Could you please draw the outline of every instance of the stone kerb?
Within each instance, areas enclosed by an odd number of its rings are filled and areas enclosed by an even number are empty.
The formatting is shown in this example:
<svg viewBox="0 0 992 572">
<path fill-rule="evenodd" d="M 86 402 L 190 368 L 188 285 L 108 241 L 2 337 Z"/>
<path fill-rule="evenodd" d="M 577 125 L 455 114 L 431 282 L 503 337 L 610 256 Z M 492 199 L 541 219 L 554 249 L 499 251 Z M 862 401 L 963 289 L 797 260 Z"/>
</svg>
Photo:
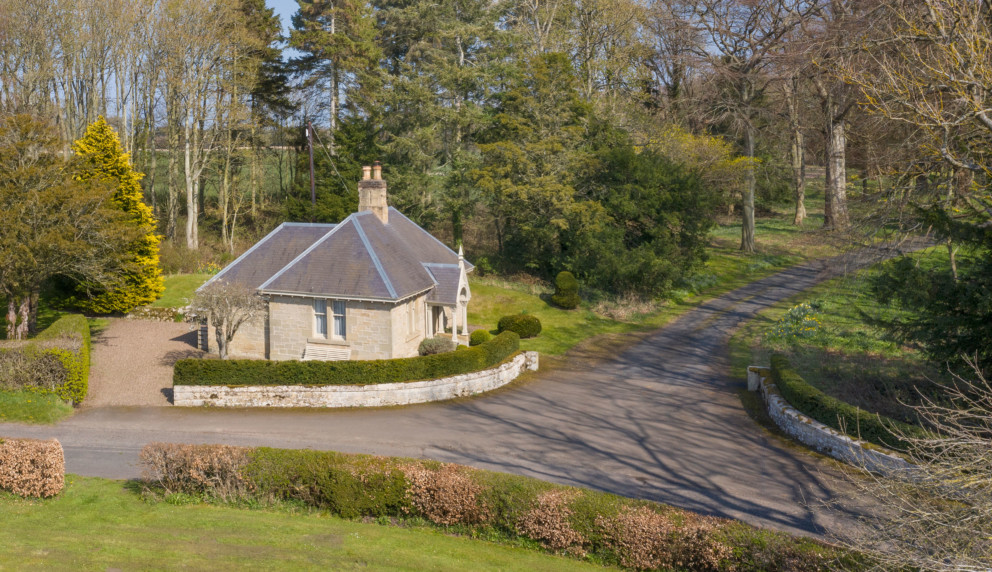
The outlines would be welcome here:
<svg viewBox="0 0 992 572">
<path fill-rule="evenodd" d="M 862 441 L 854 439 L 803 414 L 793 407 L 782 397 L 774 383 L 770 382 L 770 369 L 754 366 L 748 367 L 748 390 L 753 391 L 760 391 L 764 399 L 768 413 L 777 426 L 790 436 L 813 449 L 837 459 L 873 472 L 888 474 L 913 470 L 913 465 L 897 455 L 881 451 Z"/>
<path fill-rule="evenodd" d="M 178 385 L 173 388 L 173 401 L 176 406 L 262 407 L 375 407 L 401 405 L 439 401 L 478 394 L 498 388 L 511 382 L 526 370 L 534 371 L 538 370 L 538 352 L 529 351 L 518 354 L 510 360 L 492 369 L 427 381 L 365 385 L 285 386 L 186 386 Z"/>
</svg>

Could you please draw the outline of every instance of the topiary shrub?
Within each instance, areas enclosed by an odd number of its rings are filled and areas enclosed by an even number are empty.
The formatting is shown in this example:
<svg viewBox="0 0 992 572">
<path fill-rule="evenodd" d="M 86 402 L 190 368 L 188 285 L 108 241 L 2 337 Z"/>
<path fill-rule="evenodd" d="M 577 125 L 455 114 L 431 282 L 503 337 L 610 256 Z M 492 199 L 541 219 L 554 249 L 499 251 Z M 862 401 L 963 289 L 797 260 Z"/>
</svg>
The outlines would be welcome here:
<svg viewBox="0 0 992 572">
<path fill-rule="evenodd" d="M 557 306 L 564 309 L 573 309 L 577 308 L 581 300 L 578 293 L 579 287 L 579 283 L 572 273 L 567 271 L 563 271 L 558 273 L 555 279 L 555 292 L 551 299 L 552 303 Z"/>
<path fill-rule="evenodd" d="M 476 330 L 470 333 L 469 346 L 475 346 L 480 345 L 491 340 L 492 338 L 491 334 L 486 330 Z"/>
<path fill-rule="evenodd" d="M 425 338 L 419 345 L 418 352 L 420 356 L 425 356 L 445 353 L 456 350 L 455 344 L 451 338 L 444 337 Z"/>
<path fill-rule="evenodd" d="M 522 338 L 530 338 L 535 337 L 541 332 L 542 328 L 540 321 L 537 317 L 527 314 L 518 314 L 500 318 L 497 327 L 499 334 L 508 331 L 515 332 Z"/>
</svg>

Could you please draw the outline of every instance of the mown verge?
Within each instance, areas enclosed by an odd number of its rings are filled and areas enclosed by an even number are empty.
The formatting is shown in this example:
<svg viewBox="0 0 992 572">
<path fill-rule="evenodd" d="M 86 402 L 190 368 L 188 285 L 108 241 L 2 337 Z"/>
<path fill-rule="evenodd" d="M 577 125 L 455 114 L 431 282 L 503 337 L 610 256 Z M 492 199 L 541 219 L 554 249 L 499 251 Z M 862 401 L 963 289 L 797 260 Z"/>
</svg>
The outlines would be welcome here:
<svg viewBox="0 0 992 572">
<path fill-rule="evenodd" d="M 465 349 L 441 354 L 386 360 L 352 361 L 295 361 L 186 359 L 177 362 L 174 371 L 174 385 L 225 386 L 284 386 L 349 385 L 364 385 L 429 380 L 479 371 L 500 363 L 519 350 L 519 337 L 514 332 L 505 332 L 482 344 Z"/>
<path fill-rule="evenodd" d="M 150 496 L 168 501 L 274 506 L 291 503 L 349 518 L 367 518 L 429 523 L 448 532 L 515 543 L 526 542 L 549 551 L 595 562 L 646 570 L 736 570 L 789 571 L 826 570 L 837 561 L 857 569 L 859 557 L 808 539 L 757 529 L 739 522 L 700 515 L 653 502 L 629 499 L 606 493 L 549 483 L 531 478 L 430 461 L 313 451 L 204 445 L 151 444 L 140 455 L 147 469 L 145 483 Z"/>
</svg>

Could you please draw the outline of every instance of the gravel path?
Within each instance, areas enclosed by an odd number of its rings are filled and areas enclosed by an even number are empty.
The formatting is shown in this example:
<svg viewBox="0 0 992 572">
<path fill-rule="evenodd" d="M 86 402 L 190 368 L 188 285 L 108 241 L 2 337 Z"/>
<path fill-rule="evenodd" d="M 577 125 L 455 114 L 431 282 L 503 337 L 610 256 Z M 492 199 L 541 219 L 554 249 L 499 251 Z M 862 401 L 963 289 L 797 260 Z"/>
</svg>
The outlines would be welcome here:
<svg viewBox="0 0 992 572">
<path fill-rule="evenodd" d="M 172 388 L 172 366 L 179 359 L 201 355 L 200 351 L 195 348 L 196 332 L 189 330 L 189 324 L 121 319 L 111 319 L 109 325 L 93 337 L 89 393 L 82 406 L 88 408 L 110 406 L 169 406 Z"/>
</svg>

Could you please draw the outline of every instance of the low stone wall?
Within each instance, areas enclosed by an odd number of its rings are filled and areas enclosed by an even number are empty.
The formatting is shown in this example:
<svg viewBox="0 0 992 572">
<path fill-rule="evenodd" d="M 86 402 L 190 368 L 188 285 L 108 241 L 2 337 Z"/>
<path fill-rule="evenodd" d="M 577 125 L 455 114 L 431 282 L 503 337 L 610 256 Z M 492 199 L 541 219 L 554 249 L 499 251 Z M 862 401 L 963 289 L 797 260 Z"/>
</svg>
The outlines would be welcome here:
<svg viewBox="0 0 992 572">
<path fill-rule="evenodd" d="M 182 321 L 188 311 L 188 307 L 180 308 L 162 308 L 146 306 L 141 306 L 136 308 L 126 315 L 125 318 L 135 320 L 141 320 L 161 322 L 175 322 Z"/>
<path fill-rule="evenodd" d="M 782 397 L 774 383 L 770 379 L 770 369 L 750 365 L 748 369 L 748 390 L 753 391 L 760 391 L 764 399 L 768 413 L 779 428 L 792 437 L 804 444 L 831 457 L 874 472 L 883 473 L 912 470 L 913 466 L 902 458 L 892 453 L 886 453 L 862 441 L 853 439 L 803 414 L 793 407 Z"/>
<path fill-rule="evenodd" d="M 536 371 L 538 367 L 538 352 L 520 352 L 507 362 L 488 370 L 427 381 L 365 385 L 285 386 L 174 386 L 173 391 L 173 401 L 176 406 L 262 407 L 375 407 L 401 405 L 438 401 L 478 394 L 498 388 L 511 382 L 526 370 Z"/>
</svg>

